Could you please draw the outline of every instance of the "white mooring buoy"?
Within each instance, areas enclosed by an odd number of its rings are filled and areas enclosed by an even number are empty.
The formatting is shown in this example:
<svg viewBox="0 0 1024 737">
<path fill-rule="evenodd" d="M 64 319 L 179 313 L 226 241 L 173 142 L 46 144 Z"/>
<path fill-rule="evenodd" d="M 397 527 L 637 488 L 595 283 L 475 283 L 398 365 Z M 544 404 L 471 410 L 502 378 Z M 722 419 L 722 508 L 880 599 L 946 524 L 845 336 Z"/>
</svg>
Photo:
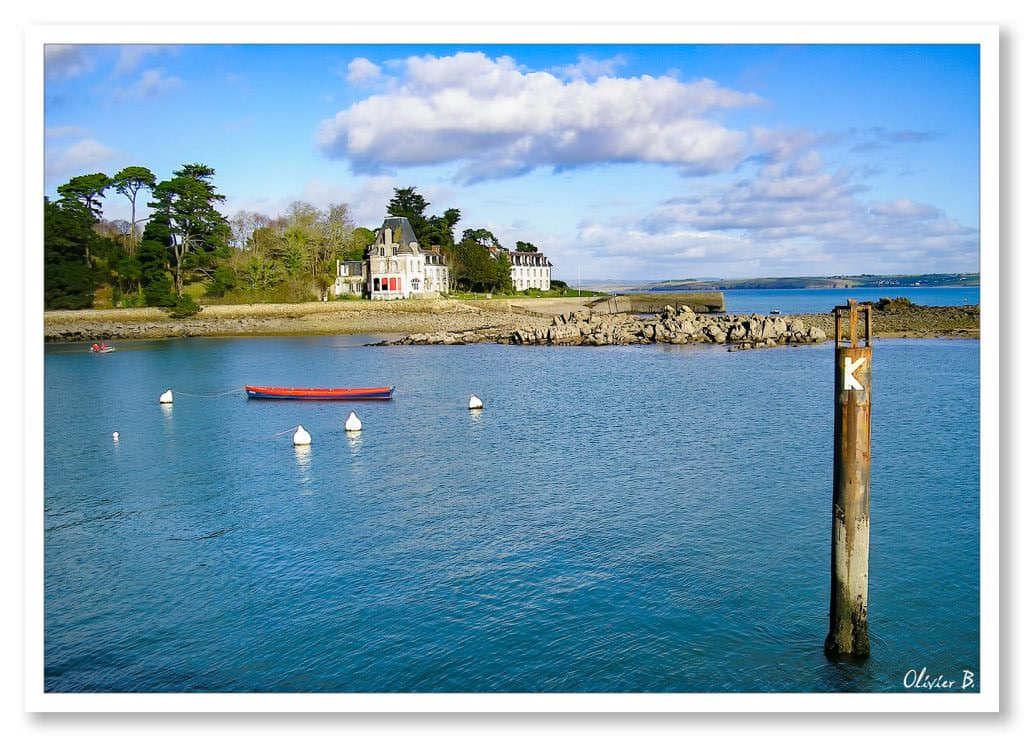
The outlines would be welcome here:
<svg viewBox="0 0 1024 737">
<path fill-rule="evenodd" d="M 471 410 L 477 410 L 483 408 L 483 403 L 481 399 L 474 394 L 470 394 L 468 408 Z"/>
<path fill-rule="evenodd" d="M 115 443 L 119 440 L 119 432 L 115 430 L 112 434 L 112 437 Z"/>
<path fill-rule="evenodd" d="M 173 396 L 172 391 L 169 389 L 159 396 L 159 403 L 164 404 L 169 404 L 173 403 Z"/>
<path fill-rule="evenodd" d="M 293 436 L 293 445 L 300 446 L 311 445 L 311 435 L 299 424 Z"/>
<path fill-rule="evenodd" d="M 362 423 L 355 413 L 351 412 L 345 423 L 345 430 L 351 433 L 360 432 L 362 428 Z"/>
</svg>

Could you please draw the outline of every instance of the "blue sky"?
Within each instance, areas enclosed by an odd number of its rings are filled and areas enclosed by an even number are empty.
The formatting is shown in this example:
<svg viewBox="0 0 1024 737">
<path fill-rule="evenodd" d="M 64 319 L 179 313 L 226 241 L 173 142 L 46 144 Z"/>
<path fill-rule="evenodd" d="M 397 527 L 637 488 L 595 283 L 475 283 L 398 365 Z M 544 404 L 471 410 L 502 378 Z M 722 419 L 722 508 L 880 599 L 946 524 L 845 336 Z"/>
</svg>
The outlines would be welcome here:
<svg viewBox="0 0 1024 737">
<path fill-rule="evenodd" d="M 977 46 L 789 45 L 458 45 L 236 45 L 119 46 L 113 45 L 46 46 L 45 98 L 46 194 L 74 175 L 142 164 L 164 179 L 183 163 L 199 162 L 214 166 L 226 216 L 244 210 L 276 216 L 298 199 L 323 207 L 346 202 L 359 226 L 378 227 L 395 187 L 415 186 L 432 204 L 429 214 L 454 206 L 463 212 L 459 228 L 487 227 L 509 248 L 518 240 L 532 241 L 553 259 L 555 279 L 646 279 L 968 271 L 979 270 L 979 58 Z M 111 191 L 104 207 L 108 218 L 126 218 L 129 203 Z"/>
</svg>

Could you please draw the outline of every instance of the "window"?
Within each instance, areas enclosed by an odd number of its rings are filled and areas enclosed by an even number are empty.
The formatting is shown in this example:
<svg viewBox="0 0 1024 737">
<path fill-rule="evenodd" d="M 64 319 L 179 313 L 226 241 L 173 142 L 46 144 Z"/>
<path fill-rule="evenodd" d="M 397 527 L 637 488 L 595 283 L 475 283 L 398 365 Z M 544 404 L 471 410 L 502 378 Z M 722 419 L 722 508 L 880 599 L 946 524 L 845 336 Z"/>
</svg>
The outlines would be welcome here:
<svg viewBox="0 0 1024 737">
<path fill-rule="evenodd" d="M 379 278 L 374 278 L 373 281 L 373 291 L 381 291 L 381 287 L 380 280 Z"/>
<path fill-rule="evenodd" d="M 417 278 L 413 278 L 411 281 L 411 287 L 413 291 L 420 291 L 420 280 Z"/>
</svg>

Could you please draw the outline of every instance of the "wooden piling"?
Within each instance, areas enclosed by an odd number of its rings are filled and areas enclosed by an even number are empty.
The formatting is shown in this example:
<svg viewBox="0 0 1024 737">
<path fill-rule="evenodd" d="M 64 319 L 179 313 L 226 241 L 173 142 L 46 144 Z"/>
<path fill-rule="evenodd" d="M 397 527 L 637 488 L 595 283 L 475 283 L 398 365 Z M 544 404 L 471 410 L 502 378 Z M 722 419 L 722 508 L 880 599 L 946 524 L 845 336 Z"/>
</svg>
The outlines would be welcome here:
<svg viewBox="0 0 1024 737">
<path fill-rule="evenodd" d="M 830 626 L 825 645 L 826 655 L 864 657 L 870 653 L 867 619 L 868 595 L 868 565 L 870 518 L 870 439 L 872 362 L 870 305 L 859 306 L 852 298 L 847 305 L 834 307 L 836 341 L 834 378 L 835 386 Z M 864 340 L 858 346 L 858 312 L 864 316 Z M 847 339 L 843 339 L 842 318 L 846 314 L 849 324 Z"/>
</svg>

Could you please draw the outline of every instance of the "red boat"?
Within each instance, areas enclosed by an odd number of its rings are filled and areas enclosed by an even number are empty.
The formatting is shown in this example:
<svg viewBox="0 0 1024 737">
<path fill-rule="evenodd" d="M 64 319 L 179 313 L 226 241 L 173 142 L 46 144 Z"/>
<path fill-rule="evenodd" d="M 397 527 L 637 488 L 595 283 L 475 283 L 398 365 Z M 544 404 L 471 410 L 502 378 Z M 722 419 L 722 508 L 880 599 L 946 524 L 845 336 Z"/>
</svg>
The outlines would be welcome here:
<svg viewBox="0 0 1024 737">
<path fill-rule="evenodd" d="M 324 400 L 348 400 L 391 399 L 395 387 L 353 388 L 297 388 L 254 386 L 246 385 L 244 388 L 249 398 L 270 399 L 301 399 Z"/>
</svg>

